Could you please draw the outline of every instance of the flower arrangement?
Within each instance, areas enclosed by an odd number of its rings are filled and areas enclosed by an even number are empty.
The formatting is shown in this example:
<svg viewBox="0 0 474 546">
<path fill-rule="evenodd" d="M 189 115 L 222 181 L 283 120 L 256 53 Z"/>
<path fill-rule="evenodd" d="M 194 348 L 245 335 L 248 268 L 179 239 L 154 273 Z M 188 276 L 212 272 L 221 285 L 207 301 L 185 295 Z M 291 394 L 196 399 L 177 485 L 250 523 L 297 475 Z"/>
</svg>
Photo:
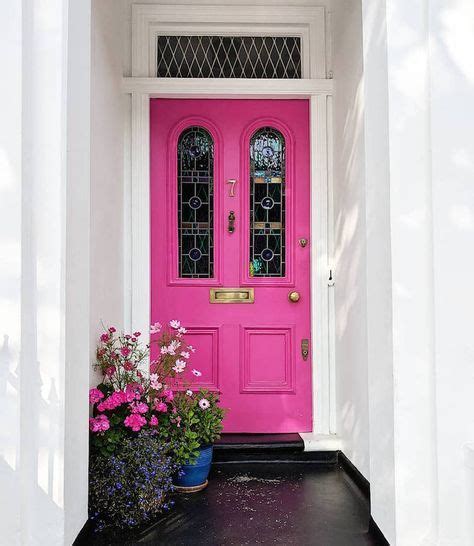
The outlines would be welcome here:
<svg viewBox="0 0 474 546">
<path fill-rule="evenodd" d="M 196 391 L 192 387 L 192 380 L 183 378 L 194 348 L 185 342 L 186 329 L 175 319 L 164 328 L 158 323 L 151 325 L 150 332 L 154 358 L 150 364 L 150 374 L 144 371 L 143 366 L 149 354 L 149 347 L 144 348 L 140 341 L 141 333 L 121 334 L 113 327 L 108 328 L 100 337 L 95 366 L 102 374 L 102 383 L 89 390 L 89 400 L 92 407 L 92 415 L 89 420 L 91 435 L 91 486 L 90 513 L 104 526 L 107 520 L 115 526 L 121 522 L 128 527 L 139 525 L 168 505 L 167 495 L 171 488 L 170 476 L 183 464 L 194 462 L 199 448 L 216 440 L 221 430 L 224 411 L 219 405 L 218 395 L 201 389 Z M 201 377 L 201 372 L 193 368 L 187 377 Z M 140 485 L 146 476 L 153 477 L 148 486 Z M 126 508 L 134 506 L 134 515 L 130 516 Z"/>
</svg>

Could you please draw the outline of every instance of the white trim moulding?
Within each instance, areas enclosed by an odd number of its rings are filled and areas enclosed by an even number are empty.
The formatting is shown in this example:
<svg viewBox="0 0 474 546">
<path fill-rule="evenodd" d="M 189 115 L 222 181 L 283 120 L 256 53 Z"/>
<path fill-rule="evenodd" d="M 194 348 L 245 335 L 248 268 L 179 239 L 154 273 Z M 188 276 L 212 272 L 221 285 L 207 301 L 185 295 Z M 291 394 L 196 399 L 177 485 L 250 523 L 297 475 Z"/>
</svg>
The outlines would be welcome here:
<svg viewBox="0 0 474 546">
<path fill-rule="evenodd" d="M 228 98 L 245 95 L 245 98 L 309 98 L 315 95 L 333 95 L 334 79 L 241 79 L 175 78 L 148 78 L 126 77 L 123 80 L 123 93 L 146 94 L 151 98 L 165 97 L 170 98 L 197 98 L 210 95 L 214 98 Z"/>
</svg>

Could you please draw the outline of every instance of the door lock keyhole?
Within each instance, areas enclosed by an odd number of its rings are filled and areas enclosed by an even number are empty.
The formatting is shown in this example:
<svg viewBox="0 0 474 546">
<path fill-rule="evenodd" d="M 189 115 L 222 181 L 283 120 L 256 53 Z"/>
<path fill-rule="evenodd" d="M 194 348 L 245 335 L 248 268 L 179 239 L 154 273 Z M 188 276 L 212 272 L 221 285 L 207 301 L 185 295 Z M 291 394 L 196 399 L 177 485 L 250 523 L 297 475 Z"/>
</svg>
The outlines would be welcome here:
<svg viewBox="0 0 474 546">
<path fill-rule="evenodd" d="M 234 211 L 230 211 L 228 217 L 228 231 L 229 233 L 233 233 L 235 230 L 235 215 Z"/>
</svg>

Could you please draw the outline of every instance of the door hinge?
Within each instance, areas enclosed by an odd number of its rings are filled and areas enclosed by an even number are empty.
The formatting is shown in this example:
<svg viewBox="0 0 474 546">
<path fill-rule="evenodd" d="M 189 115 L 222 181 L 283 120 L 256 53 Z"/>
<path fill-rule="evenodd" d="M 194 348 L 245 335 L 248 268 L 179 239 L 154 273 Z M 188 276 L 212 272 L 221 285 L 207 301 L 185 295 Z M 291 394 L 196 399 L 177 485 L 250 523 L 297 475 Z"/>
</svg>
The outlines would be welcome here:
<svg viewBox="0 0 474 546">
<path fill-rule="evenodd" d="M 333 269 L 329 269 L 328 286 L 330 287 L 334 286 L 335 282 L 334 277 L 334 271 Z"/>
</svg>

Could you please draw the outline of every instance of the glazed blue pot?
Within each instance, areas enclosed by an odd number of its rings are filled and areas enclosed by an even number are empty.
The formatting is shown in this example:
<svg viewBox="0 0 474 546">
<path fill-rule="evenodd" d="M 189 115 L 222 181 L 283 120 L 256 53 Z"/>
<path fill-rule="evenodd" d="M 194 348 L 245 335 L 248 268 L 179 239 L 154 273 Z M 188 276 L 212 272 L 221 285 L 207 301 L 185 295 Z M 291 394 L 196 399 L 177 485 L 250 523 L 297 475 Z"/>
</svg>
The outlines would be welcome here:
<svg viewBox="0 0 474 546">
<path fill-rule="evenodd" d="M 205 483 L 208 477 L 210 471 L 213 452 L 213 445 L 208 446 L 204 446 L 199 449 L 199 454 L 196 460 L 193 464 L 183 465 L 181 468 L 181 476 L 176 476 L 174 480 L 174 485 L 181 487 L 193 487 L 201 485 Z"/>
</svg>

